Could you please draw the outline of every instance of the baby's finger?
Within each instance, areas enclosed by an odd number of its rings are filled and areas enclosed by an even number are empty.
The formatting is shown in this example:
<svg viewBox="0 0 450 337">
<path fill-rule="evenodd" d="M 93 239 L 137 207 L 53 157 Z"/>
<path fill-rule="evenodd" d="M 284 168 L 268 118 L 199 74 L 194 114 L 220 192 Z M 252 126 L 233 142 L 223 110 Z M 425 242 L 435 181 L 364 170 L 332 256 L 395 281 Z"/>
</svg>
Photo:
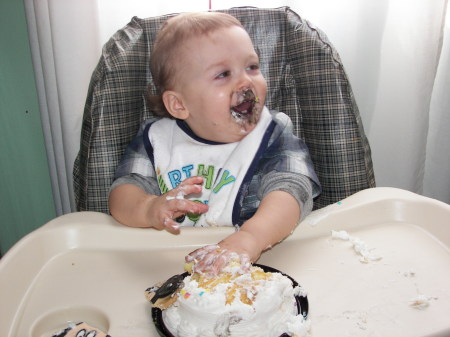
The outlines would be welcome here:
<svg viewBox="0 0 450 337">
<path fill-rule="evenodd" d="M 206 255 L 196 263 L 194 264 L 193 268 L 194 272 L 196 272 L 209 275 L 210 276 L 214 276 L 215 272 L 214 271 L 214 263 L 218 256 L 217 253 L 212 252 Z"/>
<path fill-rule="evenodd" d="M 192 176 L 194 177 L 190 177 L 181 182 L 180 186 L 181 185 L 199 185 L 203 184 L 204 178 L 201 176 Z"/>
<path fill-rule="evenodd" d="M 202 203 L 184 199 L 182 200 L 175 200 L 169 203 L 168 204 L 168 208 L 164 213 L 162 220 L 165 229 L 167 229 L 171 232 L 178 233 L 180 228 L 180 225 L 183 221 L 183 219 L 179 219 L 188 213 L 195 214 L 200 214 L 204 213 L 208 210 L 208 206 Z"/>
<path fill-rule="evenodd" d="M 230 261 L 230 256 L 229 254 L 224 252 L 224 253 L 217 255 L 210 266 L 205 266 L 205 270 L 204 272 L 209 274 L 211 276 L 215 276 L 219 274 L 222 270 Z"/>
<path fill-rule="evenodd" d="M 195 214 L 202 214 L 208 211 L 208 205 L 201 203 L 203 202 L 184 199 L 182 200 L 173 200 L 169 205 L 169 211 L 174 215 L 170 218 L 174 219 L 188 213 Z"/>
<path fill-rule="evenodd" d="M 168 217 L 167 216 L 164 220 L 164 223 L 163 223 L 166 230 L 170 232 L 170 233 L 177 234 L 180 232 L 180 224 Z"/>
<path fill-rule="evenodd" d="M 249 270 L 251 266 L 251 262 L 250 257 L 248 254 L 244 253 L 240 254 L 239 255 L 240 262 L 241 266 L 241 269 L 245 272 Z"/>
<path fill-rule="evenodd" d="M 194 176 L 196 177 L 192 177 L 188 178 L 182 182 L 175 188 L 166 193 L 167 197 L 165 197 L 169 200 L 174 199 L 183 199 L 187 195 L 201 193 L 202 189 L 203 177 L 199 176 Z"/>
<path fill-rule="evenodd" d="M 189 263 L 190 262 L 194 262 L 196 263 L 201 260 L 209 253 L 220 248 L 218 244 L 213 244 L 211 245 L 204 246 L 202 247 L 197 249 L 190 253 L 185 257 L 185 261 Z"/>
</svg>

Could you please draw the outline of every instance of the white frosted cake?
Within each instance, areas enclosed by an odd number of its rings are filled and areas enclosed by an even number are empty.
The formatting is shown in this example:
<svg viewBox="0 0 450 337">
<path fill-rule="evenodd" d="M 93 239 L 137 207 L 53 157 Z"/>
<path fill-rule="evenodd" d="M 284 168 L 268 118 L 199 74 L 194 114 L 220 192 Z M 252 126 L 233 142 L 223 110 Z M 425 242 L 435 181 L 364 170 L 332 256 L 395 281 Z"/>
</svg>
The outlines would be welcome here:
<svg viewBox="0 0 450 337">
<path fill-rule="evenodd" d="M 290 336 L 306 336 L 309 330 L 310 322 L 299 313 L 295 296 L 302 295 L 302 289 L 298 286 L 294 287 L 292 281 L 281 273 L 275 273 L 265 272 L 257 266 L 252 266 L 249 272 L 244 273 L 238 268 L 231 266 L 215 278 L 210 278 L 202 274 L 195 273 L 184 278 L 182 285 L 176 294 L 177 300 L 162 312 L 163 324 L 175 337 L 214 336 L 238 336 L 277 337 L 285 333 Z"/>
</svg>

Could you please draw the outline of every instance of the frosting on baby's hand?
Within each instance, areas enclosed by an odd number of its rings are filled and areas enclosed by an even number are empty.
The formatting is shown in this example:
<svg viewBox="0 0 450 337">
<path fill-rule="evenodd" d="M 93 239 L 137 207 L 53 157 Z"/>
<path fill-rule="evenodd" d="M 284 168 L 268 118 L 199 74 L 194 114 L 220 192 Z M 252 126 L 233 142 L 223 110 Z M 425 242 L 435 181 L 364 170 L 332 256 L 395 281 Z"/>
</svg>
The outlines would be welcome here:
<svg viewBox="0 0 450 337">
<path fill-rule="evenodd" d="M 251 264 L 248 254 L 239 254 L 228 249 L 222 248 L 218 245 L 209 245 L 198 249 L 186 256 L 185 260 L 190 266 L 188 268 L 195 272 L 212 276 L 217 276 L 220 272 L 244 273 L 249 270 Z M 237 263 L 233 263 L 234 260 Z"/>
</svg>

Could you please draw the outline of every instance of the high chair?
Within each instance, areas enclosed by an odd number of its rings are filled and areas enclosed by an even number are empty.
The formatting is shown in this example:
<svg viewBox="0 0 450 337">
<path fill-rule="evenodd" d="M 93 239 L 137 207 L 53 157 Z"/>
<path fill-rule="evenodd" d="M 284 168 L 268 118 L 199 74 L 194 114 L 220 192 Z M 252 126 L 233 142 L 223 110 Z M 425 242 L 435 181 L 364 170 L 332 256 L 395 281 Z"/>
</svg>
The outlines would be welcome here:
<svg viewBox="0 0 450 337">
<path fill-rule="evenodd" d="M 275 9 L 238 8 L 225 11 L 240 19 L 252 38 L 261 60 L 261 69 L 268 82 L 267 107 L 288 113 L 295 125 L 295 131 L 308 145 L 323 191 L 315 201 L 316 210 L 302 220 L 301 227 L 280 243 L 263 253 L 257 263 L 279 270 L 293 278 L 307 293 L 312 337 L 342 336 L 366 337 L 371 330 L 382 336 L 450 336 L 450 254 L 450 205 L 403 190 L 385 187 L 371 188 L 375 186 L 370 150 L 348 80 L 338 54 L 322 32 L 288 8 Z M 149 59 L 155 34 L 168 15 L 146 19 L 133 18 L 129 24 L 114 35 L 105 46 L 99 63 L 92 76 L 84 114 L 80 152 L 75 162 L 74 181 L 78 209 L 95 212 L 73 212 L 56 218 L 20 240 L 0 261 L 0 337 L 50 336 L 73 322 L 84 322 L 114 337 L 159 336 L 157 320 L 144 294 L 145 289 L 182 272 L 185 255 L 206 244 L 214 244 L 235 231 L 234 227 L 210 227 L 200 231 L 194 227 L 185 227 L 179 236 L 164 230 L 133 228 L 121 225 L 108 214 L 108 193 L 116 167 L 126 146 L 135 135 L 142 120 L 153 116 L 145 105 L 144 94 L 148 85 L 155 92 L 149 68 Z"/>
<path fill-rule="evenodd" d="M 334 203 L 361 190 L 375 186 L 375 181 L 370 149 L 351 87 L 338 53 L 323 32 L 289 8 L 262 9 L 245 7 L 223 10 L 240 20 L 248 32 L 260 57 L 261 70 L 268 83 L 266 104 L 268 108 L 286 113 L 292 120 L 296 134 L 306 142 L 323 190 L 314 203 L 315 210 Z M 75 197 L 78 212 L 89 210 L 108 213 L 108 194 L 115 170 L 127 145 L 136 134 L 140 123 L 153 115 L 146 106 L 144 94 L 148 86 L 151 93 L 155 91 L 149 67 L 149 61 L 155 36 L 160 26 L 170 15 L 144 19 L 134 17 L 128 25 L 117 31 L 105 45 L 99 62 L 92 76 L 85 106 L 82 128 L 80 150 L 75 162 L 73 173 Z"/>
</svg>

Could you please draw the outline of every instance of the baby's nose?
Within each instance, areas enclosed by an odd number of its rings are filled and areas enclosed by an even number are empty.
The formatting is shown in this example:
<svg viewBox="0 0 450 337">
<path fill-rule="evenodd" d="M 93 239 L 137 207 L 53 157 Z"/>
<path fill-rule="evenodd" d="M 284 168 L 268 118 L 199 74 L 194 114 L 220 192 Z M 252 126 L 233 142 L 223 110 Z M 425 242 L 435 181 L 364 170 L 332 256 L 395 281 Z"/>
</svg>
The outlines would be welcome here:
<svg viewBox="0 0 450 337">
<path fill-rule="evenodd" d="M 237 91 L 245 91 L 251 87 L 252 81 L 251 79 L 246 72 L 243 72 L 239 78 L 239 80 L 237 86 Z"/>
</svg>

